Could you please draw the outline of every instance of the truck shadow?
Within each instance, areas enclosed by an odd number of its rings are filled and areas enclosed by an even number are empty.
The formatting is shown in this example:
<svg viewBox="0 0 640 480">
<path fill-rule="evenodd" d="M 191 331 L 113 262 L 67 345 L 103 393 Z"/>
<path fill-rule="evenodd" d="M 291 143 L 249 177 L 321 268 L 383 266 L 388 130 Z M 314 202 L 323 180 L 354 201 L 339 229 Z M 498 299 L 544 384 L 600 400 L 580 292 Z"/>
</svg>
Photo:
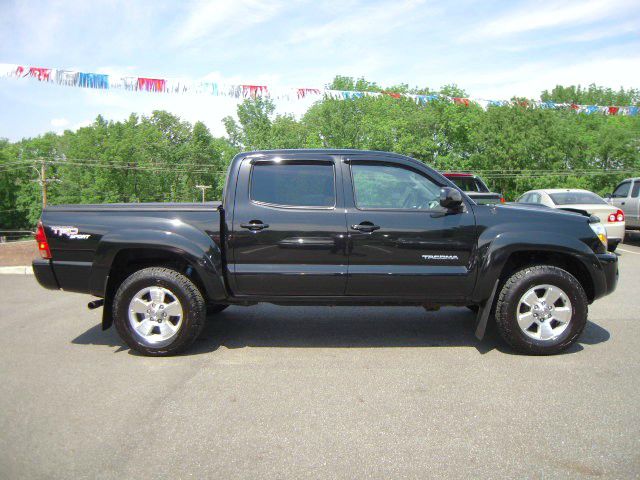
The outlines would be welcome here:
<svg viewBox="0 0 640 480">
<path fill-rule="evenodd" d="M 478 341 L 474 335 L 475 315 L 465 308 L 446 307 L 436 312 L 425 312 L 422 308 L 400 307 L 279 307 L 271 305 L 261 305 L 253 307 L 231 307 L 219 314 L 210 317 L 201 336 L 184 355 L 195 355 L 213 352 L 222 346 L 232 349 L 247 347 L 311 348 L 378 348 L 401 347 L 474 347 L 481 355 L 493 350 L 514 354 L 512 350 L 502 342 L 494 328 L 490 328 L 482 342 Z M 103 332 L 100 325 L 96 325 L 74 339 L 71 343 L 86 345 L 106 345 L 118 348 L 116 353 L 128 348 L 119 338 L 114 328 Z M 593 345 L 607 341 L 610 337 L 609 331 L 589 320 L 580 340 L 564 353 L 568 354 L 583 351 L 583 345 Z"/>
</svg>

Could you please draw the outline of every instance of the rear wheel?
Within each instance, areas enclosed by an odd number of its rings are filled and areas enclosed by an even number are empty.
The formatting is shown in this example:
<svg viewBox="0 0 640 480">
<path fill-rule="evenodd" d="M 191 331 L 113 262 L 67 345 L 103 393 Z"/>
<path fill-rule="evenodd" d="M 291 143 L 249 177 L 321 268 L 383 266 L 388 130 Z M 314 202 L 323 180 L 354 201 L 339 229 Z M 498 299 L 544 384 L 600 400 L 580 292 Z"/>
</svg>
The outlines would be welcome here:
<svg viewBox="0 0 640 480">
<path fill-rule="evenodd" d="M 114 322 L 119 334 L 129 347 L 145 355 L 152 356 L 171 356 L 184 350 L 195 340 L 202 330 L 206 316 L 205 304 L 202 294 L 193 282 L 182 274 L 172 269 L 160 267 L 151 267 L 132 273 L 119 287 L 114 298 Z"/>
<path fill-rule="evenodd" d="M 567 348 L 576 341 L 586 325 L 588 309 L 588 302 L 583 288 L 576 278 L 568 272 L 557 267 L 544 265 L 528 267 L 512 274 L 503 285 L 498 298 L 495 311 L 496 324 L 501 335 L 515 350 L 524 353 L 538 355 L 555 354 Z"/>
</svg>

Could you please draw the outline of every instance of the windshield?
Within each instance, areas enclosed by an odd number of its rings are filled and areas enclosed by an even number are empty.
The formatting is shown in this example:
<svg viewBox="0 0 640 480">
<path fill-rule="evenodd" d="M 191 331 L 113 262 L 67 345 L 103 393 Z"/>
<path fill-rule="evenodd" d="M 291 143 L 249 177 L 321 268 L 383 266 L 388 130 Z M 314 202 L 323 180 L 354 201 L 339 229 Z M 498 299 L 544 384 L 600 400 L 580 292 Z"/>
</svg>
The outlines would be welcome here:
<svg viewBox="0 0 640 480">
<path fill-rule="evenodd" d="M 570 192 L 553 193 L 549 194 L 553 202 L 557 205 L 566 205 L 589 204 L 607 204 L 602 198 L 595 194 L 590 192 L 584 192 L 572 191 Z"/>
<path fill-rule="evenodd" d="M 457 177 L 447 177 L 453 182 L 461 189 L 466 192 L 489 192 L 488 188 L 484 184 L 483 182 L 476 178 L 471 176 Z"/>
</svg>

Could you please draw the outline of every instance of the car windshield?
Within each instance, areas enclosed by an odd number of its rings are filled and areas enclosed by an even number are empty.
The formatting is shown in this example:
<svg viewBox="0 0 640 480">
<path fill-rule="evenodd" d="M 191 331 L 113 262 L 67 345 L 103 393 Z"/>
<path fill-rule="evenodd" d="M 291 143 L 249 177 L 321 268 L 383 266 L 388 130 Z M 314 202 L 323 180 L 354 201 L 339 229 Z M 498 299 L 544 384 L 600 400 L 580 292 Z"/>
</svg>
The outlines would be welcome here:
<svg viewBox="0 0 640 480">
<path fill-rule="evenodd" d="M 553 193 L 549 194 L 553 202 L 557 205 L 566 205 L 589 204 L 607 204 L 602 198 L 595 194 L 590 192 L 570 191 L 568 192 Z"/>
<path fill-rule="evenodd" d="M 476 178 L 471 176 L 450 176 L 449 179 L 453 182 L 461 189 L 466 192 L 489 192 L 488 188 L 485 186 L 483 182 Z"/>
</svg>

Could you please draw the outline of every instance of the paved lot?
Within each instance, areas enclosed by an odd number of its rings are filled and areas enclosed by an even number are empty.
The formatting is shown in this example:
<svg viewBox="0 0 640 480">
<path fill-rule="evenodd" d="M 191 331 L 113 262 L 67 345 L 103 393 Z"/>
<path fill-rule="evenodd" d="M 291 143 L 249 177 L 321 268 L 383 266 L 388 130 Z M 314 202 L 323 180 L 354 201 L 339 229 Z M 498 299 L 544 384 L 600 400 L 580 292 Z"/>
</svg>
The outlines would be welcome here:
<svg viewBox="0 0 640 480">
<path fill-rule="evenodd" d="M 640 244 L 621 246 L 620 284 L 615 294 L 591 306 L 590 321 L 579 345 L 564 355 L 536 358 L 512 354 L 493 336 L 478 344 L 472 334 L 473 314 L 457 307 L 429 313 L 417 308 L 289 308 L 264 305 L 250 308 L 232 307 L 208 324 L 205 333 L 189 356 L 153 360 L 128 353 L 113 330 L 102 333 L 99 326 L 100 311 L 86 310 L 87 296 L 46 291 L 38 287 L 32 276 L 0 275 L 0 478 L 422 478 L 433 477 L 458 478 L 637 478 L 640 474 L 640 289 Z"/>
</svg>

